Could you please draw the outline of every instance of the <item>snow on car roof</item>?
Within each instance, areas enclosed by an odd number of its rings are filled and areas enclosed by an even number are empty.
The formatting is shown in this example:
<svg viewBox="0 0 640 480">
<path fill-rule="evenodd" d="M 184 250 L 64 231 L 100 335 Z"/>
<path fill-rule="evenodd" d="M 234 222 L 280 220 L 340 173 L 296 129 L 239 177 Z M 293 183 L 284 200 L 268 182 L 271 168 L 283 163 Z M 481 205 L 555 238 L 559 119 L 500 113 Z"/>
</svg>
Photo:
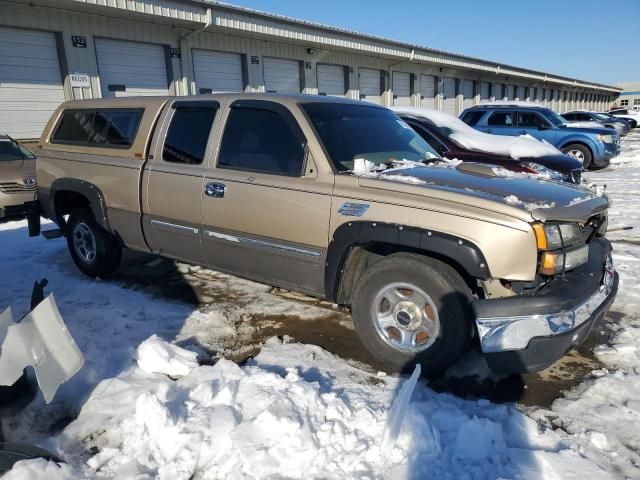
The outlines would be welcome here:
<svg viewBox="0 0 640 480">
<path fill-rule="evenodd" d="M 424 118 L 432 122 L 442 133 L 461 147 L 471 150 L 508 156 L 516 160 L 523 158 L 537 158 L 552 155 L 558 155 L 562 153 L 549 143 L 540 141 L 528 135 L 518 136 L 504 136 L 488 134 L 474 129 L 455 116 L 441 111 L 416 107 L 392 107 L 391 109 L 397 113 L 406 113 Z"/>
<path fill-rule="evenodd" d="M 483 106 L 481 107 L 490 106 L 516 106 L 542 108 L 547 108 L 543 104 L 535 102 L 528 101 L 510 100 L 500 100 L 492 101 L 488 100 L 484 100 L 479 104 L 475 106 Z"/>
</svg>

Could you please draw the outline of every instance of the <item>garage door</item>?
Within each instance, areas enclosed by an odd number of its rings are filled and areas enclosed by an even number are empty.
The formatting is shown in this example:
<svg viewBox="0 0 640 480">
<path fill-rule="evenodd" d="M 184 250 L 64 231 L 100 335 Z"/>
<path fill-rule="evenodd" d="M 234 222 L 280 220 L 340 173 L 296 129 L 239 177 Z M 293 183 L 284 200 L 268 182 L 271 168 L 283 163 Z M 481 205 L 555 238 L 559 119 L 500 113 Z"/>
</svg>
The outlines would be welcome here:
<svg viewBox="0 0 640 480">
<path fill-rule="evenodd" d="M 16 138 L 23 139 L 39 137 L 51 114 L 65 99 L 54 33 L 0 27 L 0 133 L 6 133 Z"/>
<path fill-rule="evenodd" d="M 501 83 L 494 83 L 493 86 L 493 90 L 492 95 L 495 100 L 500 101 L 504 99 L 503 84 Z"/>
<path fill-rule="evenodd" d="M 437 108 L 436 102 L 436 98 L 435 77 L 430 75 L 421 75 L 420 79 L 421 105 L 423 107 L 434 109 Z"/>
<path fill-rule="evenodd" d="M 480 82 L 480 100 L 485 102 L 489 100 L 491 92 L 490 93 L 491 87 L 491 86 L 490 82 Z"/>
<path fill-rule="evenodd" d="M 456 95 L 456 79 L 449 77 L 445 77 L 443 83 L 443 93 L 444 111 L 453 115 L 457 116 Z"/>
<path fill-rule="evenodd" d="M 411 106 L 411 79 L 409 73 L 401 72 L 393 72 L 392 77 L 393 101 L 393 105 L 404 106 Z"/>
<path fill-rule="evenodd" d="M 263 60 L 265 88 L 267 92 L 276 93 L 301 93 L 300 67 L 300 63 L 295 60 L 266 57 Z"/>
<path fill-rule="evenodd" d="M 471 106 L 475 104 L 474 93 L 474 82 L 471 80 L 463 80 L 463 106 L 466 108 Z"/>
<path fill-rule="evenodd" d="M 339 96 L 344 96 L 347 92 L 348 89 L 346 83 L 346 71 L 344 66 L 334 65 L 318 64 L 316 69 L 317 71 L 317 78 L 318 92 L 320 95 Z"/>
<path fill-rule="evenodd" d="M 145 95 L 168 95 L 168 79 L 166 65 L 165 49 L 162 45 L 109 39 L 95 39 L 96 50 L 102 97 L 114 97 Z"/>
<path fill-rule="evenodd" d="M 242 92 L 244 89 L 244 84 L 242 64 L 242 58 L 240 54 L 225 52 L 218 52 L 202 50 L 193 50 L 193 58 L 194 74 L 197 93 L 202 94 L 217 92 Z"/>
<path fill-rule="evenodd" d="M 515 98 L 515 86 L 513 85 L 508 85 L 507 88 L 507 99 L 510 100 L 514 100 Z"/>
<path fill-rule="evenodd" d="M 525 91 L 524 87 L 520 86 L 518 87 L 517 88 L 517 100 L 525 100 Z"/>
<path fill-rule="evenodd" d="M 360 68 L 359 71 L 359 83 L 358 87 L 359 89 L 360 99 L 379 104 L 382 103 L 381 98 L 382 90 L 383 92 L 381 71 L 379 70 Z"/>
</svg>

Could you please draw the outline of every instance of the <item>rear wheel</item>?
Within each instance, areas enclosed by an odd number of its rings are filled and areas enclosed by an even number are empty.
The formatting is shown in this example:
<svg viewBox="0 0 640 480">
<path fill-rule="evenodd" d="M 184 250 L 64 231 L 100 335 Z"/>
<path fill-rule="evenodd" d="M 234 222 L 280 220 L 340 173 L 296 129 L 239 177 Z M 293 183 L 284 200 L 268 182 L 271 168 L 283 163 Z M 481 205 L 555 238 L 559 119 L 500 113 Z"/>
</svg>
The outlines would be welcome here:
<svg viewBox="0 0 640 480">
<path fill-rule="evenodd" d="M 361 340 L 370 353 L 394 371 L 411 371 L 416 363 L 420 363 L 424 374 L 428 376 L 435 376 L 442 372 L 459 358 L 468 346 L 472 333 L 469 309 L 470 292 L 463 280 L 453 268 L 443 262 L 416 254 L 399 253 L 386 257 L 375 264 L 363 274 L 354 293 L 352 305 L 352 315 L 355 326 Z"/>
<path fill-rule="evenodd" d="M 562 148 L 562 152 L 582 162 L 583 166 L 585 170 L 591 167 L 592 161 L 592 155 L 590 150 L 586 146 L 579 144 L 570 144 Z"/>
<path fill-rule="evenodd" d="M 115 236 L 100 226 L 89 209 L 81 208 L 73 211 L 68 219 L 66 227 L 66 235 L 68 247 L 75 264 L 82 272 L 91 277 L 106 277 L 115 271 L 120 264 L 122 253 L 122 248 Z"/>
</svg>

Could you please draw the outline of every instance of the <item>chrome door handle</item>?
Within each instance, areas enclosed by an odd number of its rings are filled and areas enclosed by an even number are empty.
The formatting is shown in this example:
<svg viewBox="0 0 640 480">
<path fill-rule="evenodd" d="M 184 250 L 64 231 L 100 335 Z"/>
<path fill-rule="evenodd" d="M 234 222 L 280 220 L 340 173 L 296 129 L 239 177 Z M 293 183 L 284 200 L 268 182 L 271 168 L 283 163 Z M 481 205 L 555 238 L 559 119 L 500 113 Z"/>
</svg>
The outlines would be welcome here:
<svg viewBox="0 0 640 480">
<path fill-rule="evenodd" d="M 215 198 L 223 198 L 225 194 L 226 190 L 226 186 L 223 184 L 210 182 L 205 185 L 204 191 L 207 196 Z"/>
</svg>

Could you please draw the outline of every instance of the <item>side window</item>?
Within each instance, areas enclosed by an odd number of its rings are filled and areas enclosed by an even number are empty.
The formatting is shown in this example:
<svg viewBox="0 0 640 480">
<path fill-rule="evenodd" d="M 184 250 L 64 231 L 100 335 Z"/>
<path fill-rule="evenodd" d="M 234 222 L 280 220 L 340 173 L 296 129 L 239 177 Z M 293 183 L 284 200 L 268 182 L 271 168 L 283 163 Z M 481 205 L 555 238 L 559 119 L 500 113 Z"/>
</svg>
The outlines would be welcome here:
<svg viewBox="0 0 640 480">
<path fill-rule="evenodd" d="M 498 111 L 492 113 L 487 122 L 487 125 L 491 126 L 512 127 L 515 125 L 514 116 L 514 112 L 506 112 Z"/>
<path fill-rule="evenodd" d="M 265 109 L 241 107 L 243 108 L 232 108 L 225 127 L 218 162 L 219 167 L 259 172 L 280 175 L 301 176 L 303 167 L 305 153 L 303 144 L 286 121 L 279 113 Z"/>
<path fill-rule="evenodd" d="M 166 135 L 163 151 L 163 161 L 195 165 L 202 164 L 204 158 L 206 147 L 217 109 L 218 108 L 208 107 L 177 107 L 174 113 Z"/>
<path fill-rule="evenodd" d="M 567 114 L 563 114 L 562 117 L 569 121 L 575 121 L 576 119 L 576 114 L 570 113 L 565 113 Z"/>
<path fill-rule="evenodd" d="M 407 119 L 403 119 L 412 129 L 438 153 L 442 155 L 443 153 L 447 151 L 447 148 L 439 141 L 425 128 L 421 125 L 417 123 Z"/>
<path fill-rule="evenodd" d="M 67 144 L 76 144 L 108 148 L 129 148 L 133 142 L 143 113 L 142 109 L 86 109 L 82 110 L 68 110 L 64 112 L 51 138 L 52 143 Z"/>
<path fill-rule="evenodd" d="M 483 116 L 485 112 L 483 111 L 467 111 L 465 113 L 461 119 L 463 121 L 469 125 L 472 126 L 476 125 Z"/>
<path fill-rule="evenodd" d="M 549 127 L 548 123 L 541 117 L 537 114 L 533 112 L 518 112 L 518 127 L 530 128 Z"/>
</svg>

